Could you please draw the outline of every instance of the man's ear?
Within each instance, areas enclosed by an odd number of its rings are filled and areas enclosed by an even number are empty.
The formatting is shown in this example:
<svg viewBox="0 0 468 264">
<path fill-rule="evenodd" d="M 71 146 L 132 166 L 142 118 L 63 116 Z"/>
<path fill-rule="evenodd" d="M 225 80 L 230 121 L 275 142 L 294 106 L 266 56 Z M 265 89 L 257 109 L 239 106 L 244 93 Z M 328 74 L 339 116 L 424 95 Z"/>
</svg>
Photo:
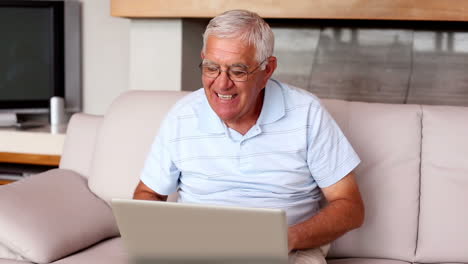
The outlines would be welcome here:
<svg viewBox="0 0 468 264">
<path fill-rule="evenodd" d="M 277 58 L 273 56 L 272 56 L 268 58 L 268 62 L 266 66 L 265 71 L 267 79 L 269 79 L 273 74 L 277 67 Z"/>
</svg>

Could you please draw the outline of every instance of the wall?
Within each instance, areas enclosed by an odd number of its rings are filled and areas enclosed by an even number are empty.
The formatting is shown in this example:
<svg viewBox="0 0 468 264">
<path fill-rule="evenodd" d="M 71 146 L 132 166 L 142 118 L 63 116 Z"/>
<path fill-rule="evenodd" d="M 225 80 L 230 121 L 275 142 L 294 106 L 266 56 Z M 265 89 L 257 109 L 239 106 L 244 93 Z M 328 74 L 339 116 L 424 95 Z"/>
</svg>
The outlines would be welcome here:
<svg viewBox="0 0 468 264">
<path fill-rule="evenodd" d="M 130 70 L 129 84 L 130 89 L 149 90 L 181 90 L 181 67 L 182 62 L 181 58 L 182 42 L 182 23 L 181 19 L 135 19 L 131 22 L 130 45 Z"/>
<path fill-rule="evenodd" d="M 106 0 L 81 0 L 82 6 L 82 58 L 83 79 L 82 83 L 83 87 L 83 112 L 94 114 L 104 114 L 112 101 L 121 93 L 129 88 L 129 67 L 130 35 L 130 20 L 123 18 L 115 18 L 110 15 L 110 1 Z"/>
<path fill-rule="evenodd" d="M 354 30 L 343 29 L 340 24 L 321 27 L 310 23 L 308 28 L 301 24 L 306 21 L 302 20 L 294 24 L 300 24 L 300 30 L 290 30 L 294 25 L 282 25 L 282 21 L 270 21 L 277 36 L 276 55 L 286 64 L 279 68 L 275 77 L 313 92 L 319 96 L 352 100 L 394 103 L 411 103 L 465 105 L 468 94 L 463 73 L 452 74 L 460 62 L 451 63 L 451 73 L 444 80 L 444 85 L 437 84 L 436 89 L 427 83 L 418 84 L 418 76 L 425 80 L 428 71 L 423 69 L 438 68 L 425 62 L 421 66 L 419 62 L 428 52 L 419 57 L 418 43 L 423 43 L 416 37 L 427 36 L 427 32 L 413 29 L 413 26 L 433 28 L 437 23 L 428 24 L 413 22 L 406 24 L 402 21 L 398 25 L 382 23 L 383 31 L 373 22 L 374 29 L 362 22 L 364 29 Z M 201 86 L 198 67 L 201 37 L 207 19 L 139 19 L 115 18 L 110 15 L 110 1 L 83 0 L 84 90 L 84 112 L 102 115 L 118 94 L 128 89 L 157 90 L 194 90 Z M 466 52 L 443 50 L 430 53 L 439 58 L 434 62 L 438 64 L 453 57 L 462 59 L 466 58 Z M 451 35 L 456 49 L 457 43 L 464 45 L 468 36 L 466 32 Z M 425 89 L 413 89 L 420 92 L 426 97 L 415 100 L 409 87 L 414 84 Z M 372 73 L 375 69 L 385 69 L 374 74 L 372 78 L 361 78 Z M 300 36 L 306 34 L 308 42 L 303 42 Z M 446 30 L 439 29 L 442 41 Z M 458 24 L 443 24 L 456 29 Z M 402 66 L 408 68 L 412 75 L 402 70 Z M 302 47 L 307 50 L 298 50 L 299 57 L 294 50 Z M 446 72 L 438 71 L 436 75 L 441 76 Z M 291 47 L 291 40 L 297 42 Z M 288 70 L 294 69 L 293 76 Z M 334 40 L 332 45 L 326 40 Z M 448 95 L 447 90 L 454 91 Z M 358 56 L 354 60 L 351 55 Z M 362 53 L 369 55 L 368 59 Z M 350 39 L 346 40 L 348 34 Z"/>
<path fill-rule="evenodd" d="M 181 19 L 130 20 L 125 18 L 118 18 L 110 16 L 110 1 L 104 0 L 82 0 L 82 12 L 83 30 L 82 34 L 83 44 L 83 90 L 84 112 L 92 114 L 104 114 L 106 110 L 114 99 L 123 92 L 130 89 L 149 90 L 181 90 L 181 79 L 182 25 Z"/>
<path fill-rule="evenodd" d="M 201 63 L 201 52 L 203 45 L 202 37 L 209 20 L 210 19 L 182 19 L 182 62 L 181 81 L 182 83 L 181 90 L 188 91 L 193 91 L 198 89 L 203 86 L 201 80 L 201 73 L 198 65 Z"/>
<path fill-rule="evenodd" d="M 275 35 L 275 55 L 278 59 L 278 66 L 274 78 L 312 92 L 319 97 L 358 101 L 403 104 L 468 105 L 468 81 L 466 73 L 468 66 L 468 34 L 466 23 L 398 21 L 391 22 L 375 21 L 305 21 L 280 22 L 270 21 Z"/>
<path fill-rule="evenodd" d="M 196 90 L 202 86 L 198 65 L 200 62 L 200 53 L 202 46 L 202 35 L 208 21 L 207 19 L 133 19 L 131 23 L 130 44 L 130 88 L 144 90 L 172 90 L 177 91 L 181 90 L 190 91 Z"/>
</svg>

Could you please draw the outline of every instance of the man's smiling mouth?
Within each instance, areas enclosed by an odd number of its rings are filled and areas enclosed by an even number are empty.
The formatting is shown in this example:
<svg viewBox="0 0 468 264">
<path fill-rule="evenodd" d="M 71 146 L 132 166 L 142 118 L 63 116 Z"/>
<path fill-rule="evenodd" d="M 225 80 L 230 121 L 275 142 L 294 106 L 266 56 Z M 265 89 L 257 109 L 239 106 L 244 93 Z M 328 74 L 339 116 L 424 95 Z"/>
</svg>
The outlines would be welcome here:
<svg viewBox="0 0 468 264">
<path fill-rule="evenodd" d="M 217 93 L 216 93 L 219 98 L 223 100 L 231 100 L 235 98 L 236 96 L 237 98 L 237 94 L 225 95 Z"/>
</svg>

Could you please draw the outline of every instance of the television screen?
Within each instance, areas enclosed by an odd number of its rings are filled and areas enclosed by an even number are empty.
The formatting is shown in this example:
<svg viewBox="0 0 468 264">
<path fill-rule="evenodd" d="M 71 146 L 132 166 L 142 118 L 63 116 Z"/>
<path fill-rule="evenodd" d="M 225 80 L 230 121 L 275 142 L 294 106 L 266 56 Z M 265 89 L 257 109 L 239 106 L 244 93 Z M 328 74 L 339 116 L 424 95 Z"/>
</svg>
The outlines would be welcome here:
<svg viewBox="0 0 468 264">
<path fill-rule="evenodd" d="M 0 3 L 0 108 L 24 108 L 47 107 L 49 99 L 54 96 L 64 96 L 63 84 L 63 7 L 60 11 L 60 3 L 50 4 L 43 2 L 35 2 L 38 4 L 28 4 L 29 1 L 21 3 L 21 1 L 16 4 L 7 5 Z"/>
</svg>

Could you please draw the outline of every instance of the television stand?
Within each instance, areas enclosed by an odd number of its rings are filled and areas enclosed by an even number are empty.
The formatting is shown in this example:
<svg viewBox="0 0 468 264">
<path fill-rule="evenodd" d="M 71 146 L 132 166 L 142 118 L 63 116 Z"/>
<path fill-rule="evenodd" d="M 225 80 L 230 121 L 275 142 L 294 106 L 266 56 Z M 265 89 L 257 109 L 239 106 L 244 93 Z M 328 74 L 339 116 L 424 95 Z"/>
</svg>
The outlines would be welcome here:
<svg viewBox="0 0 468 264">
<path fill-rule="evenodd" d="M 18 121 L 16 113 L 0 113 L 0 127 L 9 127 L 16 126 L 18 122 Z"/>
</svg>

